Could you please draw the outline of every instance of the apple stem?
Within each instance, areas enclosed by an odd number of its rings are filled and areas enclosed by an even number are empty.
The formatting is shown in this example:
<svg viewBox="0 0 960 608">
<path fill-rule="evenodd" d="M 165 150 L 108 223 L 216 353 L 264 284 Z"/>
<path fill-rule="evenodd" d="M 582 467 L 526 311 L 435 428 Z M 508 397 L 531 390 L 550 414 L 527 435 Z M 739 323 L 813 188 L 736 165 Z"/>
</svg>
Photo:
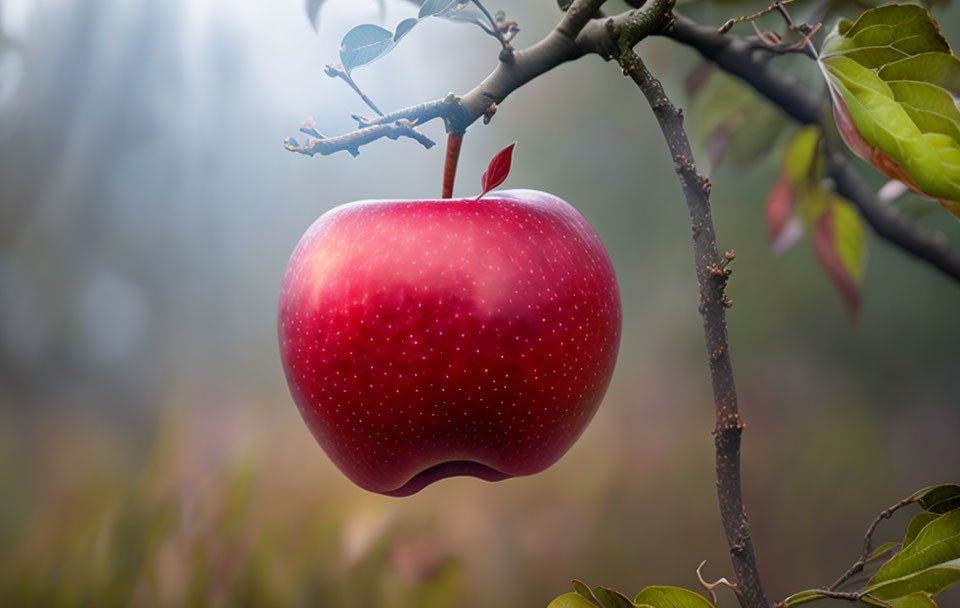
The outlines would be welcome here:
<svg viewBox="0 0 960 608">
<path fill-rule="evenodd" d="M 448 136 L 444 170 L 443 174 L 442 195 L 442 199 L 450 199 L 453 195 L 453 190 L 457 169 L 463 137 L 463 133 L 450 132 Z"/>
</svg>

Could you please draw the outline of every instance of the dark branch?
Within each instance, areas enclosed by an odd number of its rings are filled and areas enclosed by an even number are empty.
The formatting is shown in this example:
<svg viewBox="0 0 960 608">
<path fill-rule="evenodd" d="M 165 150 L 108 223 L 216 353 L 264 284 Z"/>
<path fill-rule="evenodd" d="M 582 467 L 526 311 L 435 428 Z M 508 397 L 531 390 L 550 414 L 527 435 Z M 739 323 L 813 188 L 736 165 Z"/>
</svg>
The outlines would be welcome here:
<svg viewBox="0 0 960 608">
<path fill-rule="evenodd" d="M 698 24 L 687 18 L 678 16 L 673 27 L 666 35 L 697 50 L 703 56 L 725 71 L 741 79 L 802 124 L 816 124 L 825 130 L 833 129 L 829 99 L 771 65 L 753 42 L 740 37 L 720 34 L 712 27 Z M 960 256 L 942 233 L 922 227 L 889 203 L 881 202 L 845 154 L 836 152 L 830 155 L 828 175 L 834 181 L 837 192 L 855 204 L 865 220 L 878 235 L 912 255 L 930 264 L 955 280 L 960 282 Z"/>
<path fill-rule="evenodd" d="M 699 309 L 702 317 L 715 403 L 716 419 L 715 433 L 717 488 L 722 522 L 727 537 L 739 592 L 737 596 L 743 608 L 768 608 L 769 604 L 763 592 L 743 502 L 740 468 L 740 442 L 744 425 L 740 418 L 725 319 L 726 309 L 733 303 L 726 297 L 725 289 L 731 271 L 727 267 L 733 257 L 732 251 L 721 260 L 717 247 L 709 199 L 711 185 L 707 177 L 697 171 L 681 113 L 667 97 L 660 82 L 649 72 L 641 59 L 632 49 L 638 39 L 669 22 L 673 0 L 652 0 L 640 11 L 634 21 L 615 28 L 621 53 L 619 57 L 620 65 L 638 86 L 652 108 L 668 145 L 691 218 L 695 267 L 699 288 Z"/>
</svg>

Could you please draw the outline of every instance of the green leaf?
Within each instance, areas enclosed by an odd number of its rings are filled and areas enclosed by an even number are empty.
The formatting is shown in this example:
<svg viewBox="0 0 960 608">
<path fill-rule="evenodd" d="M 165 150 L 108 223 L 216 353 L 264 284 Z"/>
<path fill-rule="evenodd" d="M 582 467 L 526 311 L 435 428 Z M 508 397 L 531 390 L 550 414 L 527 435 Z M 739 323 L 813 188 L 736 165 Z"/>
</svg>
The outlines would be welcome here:
<svg viewBox="0 0 960 608">
<path fill-rule="evenodd" d="M 891 542 L 887 542 L 878 547 L 866 558 L 865 563 L 870 563 L 885 556 L 892 550 L 901 546 L 901 543 Z"/>
<path fill-rule="evenodd" d="M 343 67 L 348 73 L 357 67 L 371 63 L 385 54 L 394 47 L 394 34 L 388 30 L 373 24 L 361 24 L 351 29 L 343 38 L 340 49 L 340 56 Z"/>
<path fill-rule="evenodd" d="M 393 38 L 393 43 L 395 44 L 401 40 L 419 21 L 417 18 L 407 18 L 399 23 L 395 31 Z"/>
<path fill-rule="evenodd" d="M 923 512 L 912 518 L 908 525 L 902 544 L 903 547 L 906 547 L 914 541 L 925 526 L 934 520 L 938 519 L 939 515 L 927 512 Z"/>
<path fill-rule="evenodd" d="M 648 604 L 657 608 L 713 608 L 713 604 L 700 594 L 682 588 L 667 586 L 649 586 L 638 593 L 634 600 L 634 604 Z"/>
<path fill-rule="evenodd" d="M 818 160 L 819 145 L 821 138 L 820 128 L 815 126 L 807 126 L 800 129 L 793 135 L 788 144 L 783 157 L 783 171 L 790 179 L 793 184 L 799 184 L 810 177 L 819 181 L 819 175 L 814 175 L 816 167 L 814 162 Z"/>
<path fill-rule="evenodd" d="M 770 152 L 777 144 L 777 136 L 786 125 L 784 115 L 778 108 L 761 98 L 750 88 L 726 75 L 713 71 L 700 78 L 694 103 L 700 140 L 704 142 L 712 165 L 719 166 L 726 157 L 740 165 L 748 165 Z"/>
<path fill-rule="evenodd" d="M 899 180 L 917 192 L 937 200 L 960 219 L 960 59 L 953 55 L 937 24 L 923 7 L 911 4 L 895 4 L 867 10 L 853 23 L 842 19 L 825 40 L 820 55 L 821 69 L 830 87 L 838 129 L 851 150 L 890 178 Z"/>
<path fill-rule="evenodd" d="M 574 579 L 572 585 L 575 591 L 584 598 L 588 600 L 593 606 L 599 606 L 599 602 L 598 602 L 589 586 L 581 581 Z"/>
<path fill-rule="evenodd" d="M 933 513 L 942 514 L 955 509 L 960 508 L 960 485 L 956 484 L 944 484 L 920 490 L 911 498 L 925 510 Z"/>
<path fill-rule="evenodd" d="M 892 599 L 920 592 L 936 594 L 942 591 L 960 579 L 960 509 L 943 515 L 932 521 L 922 528 L 914 541 L 904 548 L 880 569 L 870 582 L 867 592 L 881 599 Z"/>
<path fill-rule="evenodd" d="M 896 608 L 937 608 L 937 604 L 929 594 L 921 592 L 887 601 Z"/>
<path fill-rule="evenodd" d="M 860 288 L 866 261 L 866 243 L 857 211 L 850 203 L 830 192 L 820 189 L 813 189 L 803 198 L 801 213 L 807 217 L 809 223 L 814 254 L 831 279 L 840 291 L 848 308 L 854 316 L 858 313 L 860 304 Z"/>
<path fill-rule="evenodd" d="M 596 605 L 592 603 L 576 592 L 568 592 L 556 598 L 549 604 L 547 608 L 596 608 Z"/>
<path fill-rule="evenodd" d="M 458 0 L 426 0 L 421 7 L 418 16 L 419 19 L 437 15 L 456 7 Z"/>
<path fill-rule="evenodd" d="M 804 196 L 804 192 L 810 189 L 820 190 L 822 163 L 820 151 L 821 132 L 819 127 L 808 126 L 800 129 L 791 137 L 785 149 L 782 161 L 783 172 L 767 196 L 766 216 L 769 235 L 775 255 L 782 254 L 803 236 L 803 227 L 793 216 L 796 199 Z"/>
<path fill-rule="evenodd" d="M 635 608 L 635 604 L 628 599 L 625 595 L 615 590 L 602 587 L 596 587 L 593 591 L 602 608 Z"/>
</svg>

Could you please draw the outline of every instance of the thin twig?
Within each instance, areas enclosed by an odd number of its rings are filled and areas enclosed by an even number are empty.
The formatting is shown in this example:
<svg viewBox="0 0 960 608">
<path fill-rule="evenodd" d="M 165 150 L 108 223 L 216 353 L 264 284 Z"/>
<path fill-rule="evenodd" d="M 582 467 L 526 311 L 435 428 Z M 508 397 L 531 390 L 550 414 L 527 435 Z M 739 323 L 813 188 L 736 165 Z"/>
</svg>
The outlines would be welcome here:
<svg viewBox="0 0 960 608">
<path fill-rule="evenodd" d="M 732 590 L 737 596 L 739 598 L 742 592 L 737 584 L 731 583 L 725 578 L 721 578 L 712 583 L 707 582 L 703 577 L 701 571 L 706 564 L 706 560 L 703 560 L 696 570 L 696 574 L 701 585 L 710 593 L 713 605 L 717 605 L 718 599 L 715 589 L 719 586 L 724 586 Z"/>
<path fill-rule="evenodd" d="M 806 49 L 807 53 L 812 59 L 817 60 L 818 55 L 814 46 L 811 41 L 812 37 L 820 27 L 820 23 L 813 27 L 809 26 L 797 26 L 785 6 L 786 2 L 777 2 L 772 6 L 775 6 L 785 21 L 788 27 L 792 31 L 799 32 L 803 37 L 802 46 Z"/>
<path fill-rule="evenodd" d="M 782 7 L 782 5 L 790 3 L 796 0 L 781 0 L 756 13 L 735 18 L 729 20 L 720 27 L 717 31 L 720 34 L 726 34 L 736 24 L 747 21 L 752 21 L 774 10 Z"/>
<path fill-rule="evenodd" d="M 827 589 L 817 589 L 812 591 L 820 596 L 818 597 L 805 598 L 803 603 L 813 602 L 822 599 L 835 599 L 859 602 L 871 606 L 882 606 L 886 608 L 895 608 L 889 603 L 864 592 L 840 592 Z M 781 601 L 774 604 L 773 608 L 784 608 L 786 605 L 785 601 Z"/>
<path fill-rule="evenodd" d="M 722 522 L 727 538 L 739 591 L 738 597 L 742 608 L 769 608 L 761 583 L 748 522 L 743 504 L 740 465 L 740 442 L 744 425 L 740 418 L 732 366 L 729 350 L 725 317 L 729 302 L 725 291 L 730 272 L 727 266 L 733 257 L 732 251 L 726 262 L 722 261 L 717 247 L 709 199 L 711 185 L 707 177 L 697 171 L 688 137 L 683 126 L 682 115 L 667 97 L 660 82 L 650 73 L 641 59 L 632 49 L 637 32 L 626 29 L 629 39 L 619 41 L 620 65 L 639 87 L 653 110 L 667 143 L 686 201 L 692 224 L 694 258 L 699 289 L 699 309 L 702 317 L 715 403 L 716 417 L 715 435 L 717 488 Z M 671 18 L 672 0 L 650 0 L 640 11 L 639 23 L 647 16 L 654 20 L 648 33 L 664 26 Z"/>
<path fill-rule="evenodd" d="M 834 591 L 850 578 L 862 571 L 871 552 L 872 546 L 872 538 L 879 524 L 883 521 L 889 518 L 900 509 L 914 502 L 913 497 L 902 500 L 881 512 L 873 521 L 868 528 L 864 538 L 863 548 L 861 553 L 856 562 L 838 579 L 827 589 Z"/>
<path fill-rule="evenodd" d="M 407 137 L 413 139 L 428 149 L 436 144 L 428 137 L 415 129 L 415 124 L 408 120 L 401 119 L 393 123 L 371 126 L 335 138 L 311 138 L 307 140 L 306 145 L 300 145 L 298 141 L 292 138 L 286 138 L 284 145 L 287 150 L 310 156 L 319 155 L 327 155 L 340 151 L 346 151 L 355 157 L 359 155 L 359 148 L 363 145 L 384 137 L 395 140 L 401 137 Z"/>
<path fill-rule="evenodd" d="M 480 0 L 472 0 L 473 4 L 484 14 L 485 18 L 489 21 L 492 31 L 487 30 L 490 34 L 496 37 L 501 43 L 503 50 L 508 51 L 512 50 L 510 43 L 504 36 L 500 29 L 499 25 Z"/>
<path fill-rule="evenodd" d="M 332 78 L 339 78 L 343 80 L 352 88 L 371 109 L 379 115 L 383 117 L 383 113 L 374 103 L 359 87 L 346 70 L 341 66 L 334 64 L 327 64 L 324 69 L 325 73 Z"/>
</svg>

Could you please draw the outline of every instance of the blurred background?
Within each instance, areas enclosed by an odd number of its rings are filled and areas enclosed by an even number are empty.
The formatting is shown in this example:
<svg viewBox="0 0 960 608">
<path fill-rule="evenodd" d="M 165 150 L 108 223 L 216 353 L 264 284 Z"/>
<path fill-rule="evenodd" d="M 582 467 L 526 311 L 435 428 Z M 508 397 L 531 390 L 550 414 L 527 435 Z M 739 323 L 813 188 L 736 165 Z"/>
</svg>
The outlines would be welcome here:
<svg viewBox="0 0 960 608">
<path fill-rule="evenodd" d="M 695 569 L 705 558 L 707 579 L 732 576 L 717 511 L 713 477 L 712 405 L 691 256 L 687 213 L 658 129 L 641 95 L 617 68 L 594 57 L 565 66 L 527 85 L 503 104 L 490 126 L 475 125 L 465 141 L 456 192 L 474 194 L 487 161 L 505 144 L 519 142 L 508 186 L 548 190 L 570 201 L 592 223 L 610 250 L 621 284 L 625 321 L 619 364 L 604 404 L 581 440 L 557 465 L 536 477 L 489 484 L 473 479 L 445 480 L 408 499 L 389 499 L 357 489 L 331 465 L 302 423 L 287 390 L 276 350 L 275 311 L 282 271 L 301 233 L 324 211 L 353 199 L 437 196 L 443 149 L 385 140 L 363 148 L 361 154 L 311 158 L 285 152 L 282 143 L 311 114 L 327 136 L 353 129 L 350 113 L 370 114 L 352 90 L 322 73 L 349 27 L 366 21 L 393 26 L 417 10 L 408 2 L 361 0 L 327 0 L 314 33 L 301 1 L 149 0 L 0 0 L 0 604 L 7 606 L 544 606 L 575 577 L 634 593 L 649 583 L 697 587 Z M 713 200 L 720 248 L 736 248 L 730 318 L 731 344 L 744 418 L 744 484 L 761 570 L 771 599 L 834 580 L 855 559 L 866 526 L 880 510 L 925 484 L 960 481 L 960 289 L 938 273 L 871 236 L 860 319 L 853 320 L 804 241 L 778 259 L 771 255 L 764 218 L 764 197 L 780 171 L 776 148 L 742 163 L 713 159 Z M 492 69 L 499 45 L 476 27 L 429 19 L 380 62 L 353 72 L 360 85 L 385 111 L 469 89 Z M 651 68 L 687 111 L 693 136 L 701 129 L 684 93 L 684 79 L 698 60 L 693 52 L 662 39 L 642 44 Z M 490 2 L 520 23 L 519 48 L 542 38 L 560 17 L 554 2 Z M 758 2 L 687 4 L 687 12 L 713 24 L 763 7 Z M 918 221 L 941 230 L 960 248 L 960 223 L 932 203 L 923 203 Z M 939 5 L 934 13 L 948 38 L 960 44 L 960 9 Z M 880 540 L 899 538 L 905 518 L 882 526 Z M 811 63 L 787 59 L 817 87 Z M 794 126 L 770 131 L 782 145 Z M 703 171 L 711 167 L 702 144 L 697 151 Z M 423 129 L 441 142 L 442 124 Z"/>
</svg>

